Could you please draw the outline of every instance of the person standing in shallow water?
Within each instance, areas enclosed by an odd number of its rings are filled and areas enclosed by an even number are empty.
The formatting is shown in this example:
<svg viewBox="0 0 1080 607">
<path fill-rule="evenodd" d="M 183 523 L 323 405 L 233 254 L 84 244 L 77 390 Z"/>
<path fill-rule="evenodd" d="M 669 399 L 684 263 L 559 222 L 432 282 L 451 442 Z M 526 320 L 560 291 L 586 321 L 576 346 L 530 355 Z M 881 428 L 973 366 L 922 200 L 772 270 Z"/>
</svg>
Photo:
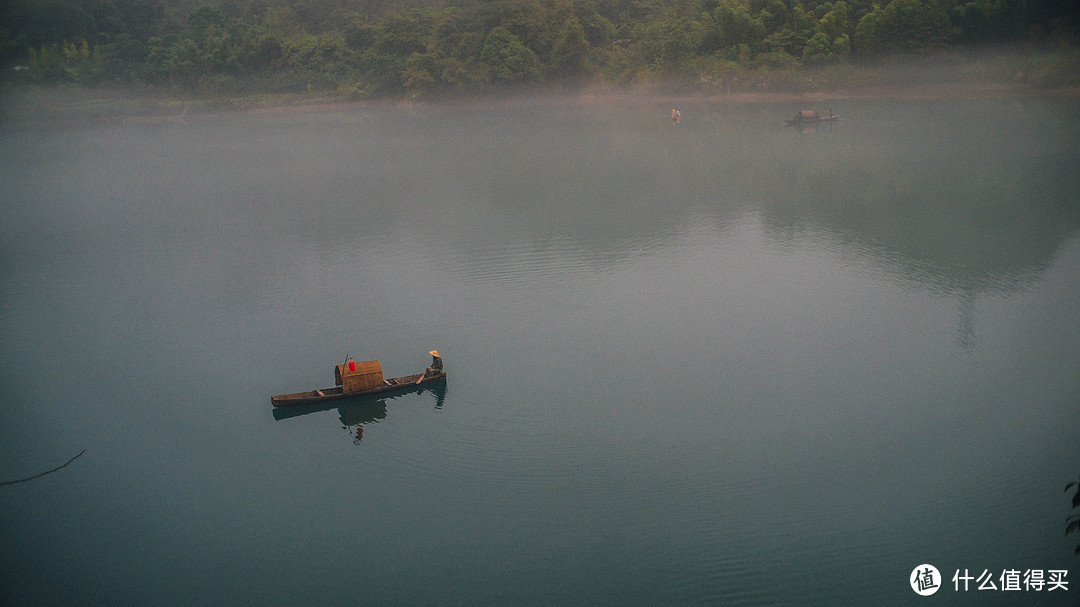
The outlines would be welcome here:
<svg viewBox="0 0 1080 607">
<path fill-rule="evenodd" d="M 671 116 L 673 126 L 677 126 L 681 118 L 681 114 L 678 107 L 678 104 L 675 104 L 674 108 L 672 109 Z"/>
</svg>

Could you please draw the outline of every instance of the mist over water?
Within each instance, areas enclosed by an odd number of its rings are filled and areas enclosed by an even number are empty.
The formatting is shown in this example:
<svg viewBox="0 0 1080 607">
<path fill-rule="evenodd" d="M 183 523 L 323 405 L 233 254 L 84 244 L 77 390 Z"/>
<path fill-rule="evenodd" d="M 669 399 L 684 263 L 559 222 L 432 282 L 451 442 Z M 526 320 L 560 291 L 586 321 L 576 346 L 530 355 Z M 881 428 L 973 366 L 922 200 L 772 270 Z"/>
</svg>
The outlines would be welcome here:
<svg viewBox="0 0 1080 607">
<path fill-rule="evenodd" d="M 1 129 L 0 134 L 0 482 L 52 468 L 86 448 L 71 466 L 32 482 L 0 487 L 3 604 L 700 604 L 767 605 L 907 604 L 911 569 L 931 562 L 947 580 L 933 600 L 948 604 L 1073 604 L 1074 593 L 953 591 L 953 571 L 1075 569 L 1075 537 L 1062 536 L 1069 503 L 1061 491 L 1080 463 L 1080 238 L 1080 123 L 1076 103 L 1026 98 L 952 101 L 834 100 L 823 104 L 680 102 L 682 122 L 673 128 L 667 101 L 587 99 L 406 106 L 364 106 L 187 116 L 181 121 Z M 437 347 L 450 374 L 445 388 L 312 410 L 274 411 L 270 395 L 332 385 L 334 367 L 347 357 L 380 360 L 388 377 L 419 372 Z M 832 107 L 842 120 L 802 132 L 782 126 L 798 110 Z"/>
</svg>

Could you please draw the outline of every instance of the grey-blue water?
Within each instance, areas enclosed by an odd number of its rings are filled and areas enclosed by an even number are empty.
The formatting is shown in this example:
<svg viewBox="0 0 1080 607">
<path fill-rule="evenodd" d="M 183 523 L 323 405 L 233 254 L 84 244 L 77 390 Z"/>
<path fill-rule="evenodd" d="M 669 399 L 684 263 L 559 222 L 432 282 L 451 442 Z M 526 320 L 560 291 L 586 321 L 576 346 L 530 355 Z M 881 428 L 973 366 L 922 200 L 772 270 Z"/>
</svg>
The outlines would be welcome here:
<svg viewBox="0 0 1080 607">
<path fill-rule="evenodd" d="M 7 605 L 1001 605 L 1074 605 L 1080 593 L 1079 535 L 1064 536 L 1070 496 L 1062 488 L 1080 475 L 1080 114 L 1076 102 L 1024 98 L 970 101 L 834 100 L 840 123 L 801 134 L 782 124 L 804 105 L 682 102 L 682 124 L 672 129 L 668 102 L 579 100 L 186 115 L 182 120 L 0 128 L 0 482 L 25 478 L 85 454 L 54 474 L 0 488 L 0 603 Z M 333 385 L 333 367 L 347 357 L 380 360 L 388 377 L 422 371 L 437 347 L 450 377 L 444 388 L 314 410 L 274 411 L 270 395 Z M 1068 590 L 1000 590 L 1009 571 L 1067 571 Z M 924 562 L 942 571 L 942 589 L 929 599 L 915 595 L 909 577 Z M 991 575 L 998 591 L 954 588 L 953 572 Z"/>
</svg>

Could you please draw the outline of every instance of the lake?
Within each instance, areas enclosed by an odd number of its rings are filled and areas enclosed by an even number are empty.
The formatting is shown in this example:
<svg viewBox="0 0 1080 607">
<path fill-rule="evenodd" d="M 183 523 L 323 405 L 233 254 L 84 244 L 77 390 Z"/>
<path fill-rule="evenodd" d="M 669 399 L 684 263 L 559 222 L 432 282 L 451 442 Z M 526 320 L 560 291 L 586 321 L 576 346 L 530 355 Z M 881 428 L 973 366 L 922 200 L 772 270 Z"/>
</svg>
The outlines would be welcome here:
<svg viewBox="0 0 1080 607">
<path fill-rule="evenodd" d="M 1075 605 L 1079 535 L 1063 535 L 1072 495 L 1061 490 L 1080 475 L 1080 109 L 1073 99 L 839 99 L 817 104 L 585 97 L 401 106 L 360 105 L 187 115 L 175 119 L 0 127 L 0 482 L 26 478 L 79 458 L 40 479 L 0 486 L 2 549 L 0 601 L 6 605 L 909 605 Z M 438 348 L 449 376 L 444 387 L 297 410 L 273 409 L 270 395 L 333 386 L 333 367 L 346 359 L 379 360 L 388 377 L 422 372 Z M 1009 573 L 1067 571 L 1067 588 L 1003 590 Z M 798 110 L 830 107 L 842 120 L 802 132 L 783 126 Z M 941 570 L 937 596 L 920 600 L 910 580 L 922 563 Z M 681 124 L 669 121 L 672 101 L 680 101 Z"/>
</svg>

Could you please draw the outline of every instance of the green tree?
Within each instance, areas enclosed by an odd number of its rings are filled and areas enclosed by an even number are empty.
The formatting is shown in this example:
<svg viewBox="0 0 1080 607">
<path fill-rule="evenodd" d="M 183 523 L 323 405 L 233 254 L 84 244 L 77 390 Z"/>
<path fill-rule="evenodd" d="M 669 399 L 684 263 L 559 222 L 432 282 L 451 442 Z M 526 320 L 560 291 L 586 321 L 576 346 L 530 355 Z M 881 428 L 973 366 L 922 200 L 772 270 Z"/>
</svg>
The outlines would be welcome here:
<svg viewBox="0 0 1080 607">
<path fill-rule="evenodd" d="M 586 39 L 591 47 L 604 48 L 610 44 L 615 35 L 615 26 L 609 19 L 600 13 L 596 4 L 591 0 L 579 0 L 575 6 L 575 13 L 584 30 Z"/>
<path fill-rule="evenodd" d="M 1028 8 L 1025 0 L 997 0 L 993 3 L 990 13 L 990 19 L 993 26 L 995 35 L 999 39 L 1009 40 L 1017 37 L 1023 33 L 1028 21 Z"/>
<path fill-rule="evenodd" d="M 851 52 L 851 41 L 849 36 L 845 33 L 833 40 L 832 45 L 832 55 L 835 57 L 847 57 Z"/>
<path fill-rule="evenodd" d="M 355 50 L 361 51 L 366 49 L 373 44 L 378 31 L 377 27 L 366 23 L 359 17 L 355 17 L 347 23 L 344 32 L 344 38 L 349 47 Z"/>
<path fill-rule="evenodd" d="M 988 11 L 988 2 L 980 1 L 978 2 L 969 2 L 965 4 L 959 4 L 953 8 L 950 19 L 956 28 L 956 36 L 961 42 L 980 43 L 990 40 L 992 36 L 992 29 Z"/>
<path fill-rule="evenodd" d="M 833 4 L 829 10 L 820 18 L 817 25 L 818 30 L 826 34 L 829 38 L 834 40 L 842 35 L 850 33 L 851 24 L 850 24 L 848 4 L 843 0 L 839 0 Z"/>
<path fill-rule="evenodd" d="M 430 40 L 431 22 L 430 13 L 418 10 L 411 10 L 389 15 L 380 22 L 371 45 L 365 50 L 363 58 L 367 79 L 376 92 L 399 92 L 404 90 L 408 58 L 413 55 L 426 53 Z"/>
<path fill-rule="evenodd" d="M 406 90 L 413 93 L 430 93 L 434 88 L 437 79 L 437 75 L 441 72 L 438 58 L 430 53 L 415 53 L 406 59 L 403 77 L 403 84 Z"/>
<path fill-rule="evenodd" d="M 580 77 L 585 71 L 589 48 L 589 44 L 585 37 L 584 26 L 574 17 L 569 17 L 564 23 L 563 28 L 552 50 L 551 71 L 561 77 L 571 79 Z"/>
<path fill-rule="evenodd" d="M 862 55 L 924 52 L 942 47 L 949 41 L 951 33 L 951 23 L 941 7 L 931 2 L 922 0 L 892 0 L 884 9 L 876 8 L 861 19 L 856 27 L 854 40 L 855 50 Z"/>
<path fill-rule="evenodd" d="M 288 88 L 300 88 L 308 90 L 333 90 L 345 82 L 355 81 L 356 56 L 346 43 L 342 36 L 329 33 L 309 34 L 292 37 L 283 44 L 281 64 L 284 72 L 281 77 Z"/>
<path fill-rule="evenodd" d="M 811 65 L 825 62 L 832 57 L 832 45 L 827 34 L 823 32 L 817 32 L 807 43 L 804 48 L 802 54 L 802 62 L 806 65 Z"/>
<path fill-rule="evenodd" d="M 697 53 L 697 45 L 702 39 L 704 29 L 700 22 L 690 20 L 656 19 L 641 30 L 638 37 L 646 66 L 655 71 L 673 73 L 684 67 L 688 61 Z"/>
<path fill-rule="evenodd" d="M 789 14 L 788 8 L 786 4 L 780 0 L 770 0 L 764 9 L 760 11 L 759 15 L 767 31 L 774 32 L 778 30 L 788 22 Z"/>
<path fill-rule="evenodd" d="M 1074 47 L 1080 31 L 1080 15 L 1070 0 L 439 0 L 29 0 L 0 0 L 0 69 L 0 78 L 92 83 L 138 83 L 221 92 L 253 87 L 269 90 L 337 89 L 369 94 L 431 93 L 542 79 L 576 81 L 591 75 L 613 83 L 673 75 L 708 86 L 721 80 L 720 73 L 782 69 L 869 56 L 929 52 L 954 42 L 973 45 L 1020 39 L 1047 40 Z M 31 65 L 17 76 L 13 65 Z"/>
<path fill-rule="evenodd" d="M 383 55 L 393 55 L 403 59 L 414 53 L 420 53 L 425 51 L 430 38 L 430 22 L 422 11 L 408 11 L 389 15 L 380 22 L 373 41 L 373 47 L 376 52 Z"/>
<path fill-rule="evenodd" d="M 754 45 L 760 42 L 766 36 L 766 28 L 759 18 L 751 15 L 747 6 L 736 0 L 722 0 L 720 5 L 714 12 L 714 17 L 720 32 L 721 46 L 725 48 L 734 47 L 741 44 Z"/>
<path fill-rule="evenodd" d="M 306 31 L 313 33 L 325 33 L 339 31 L 335 24 L 342 22 L 345 18 L 347 10 L 346 4 L 340 0 L 290 0 L 290 4 L 298 24 Z"/>
<path fill-rule="evenodd" d="M 463 40 L 463 25 L 464 11 L 456 7 L 447 7 L 435 19 L 431 31 L 431 37 L 430 47 L 437 54 L 443 56 L 449 56 L 453 55 Z"/>
<path fill-rule="evenodd" d="M 534 52 L 523 44 L 520 39 L 502 26 L 492 29 L 484 43 L 481 59 L 486 64 L 493 80 L 502 83 L 524 82 L 536 79 L 539 74 L 537 58 Z"/>
<path fill-rule="evenodd" d="M 142 42 L 125 34 L 116 37 L 109 43 L 102 47 L 100 60 L 97 66 L 95 78 L 105 82 L 119 84 L 145 82 L 145 68 L 148 52 L 147 46 Z"/>
</svg>

